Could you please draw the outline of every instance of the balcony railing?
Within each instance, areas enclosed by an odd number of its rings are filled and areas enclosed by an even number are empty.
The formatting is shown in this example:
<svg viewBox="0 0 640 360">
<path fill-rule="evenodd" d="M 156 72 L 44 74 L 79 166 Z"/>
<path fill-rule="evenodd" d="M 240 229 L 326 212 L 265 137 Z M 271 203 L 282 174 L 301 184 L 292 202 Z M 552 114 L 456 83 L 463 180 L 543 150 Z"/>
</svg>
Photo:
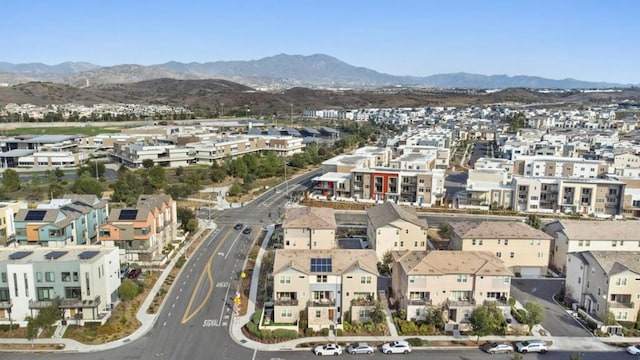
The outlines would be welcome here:
<svg viewBox="0 0 640 360">
<path fill-rule="evenodd" d="M 10 301 L 0 301 L 0 309 L 11 309 L 12 307 L 12 302 Z"/>
<path fill-rule="evenodd" d="M 463 298 L 459 300 L 455 300 L 447 299 L 446 304 L 449 308 L 454 307 L 468 307 L 475 306 L 476 302 L 475 299 L 471 298 L 471 299 L 467 298 Z"/>
<path fill-rule="evenodd" d="M 334 307 L 337 305 L 336 304 L 335 300 L 327 299 L 321 299 L 319 300 L 309 300 L 308 303 L 308 307 Z"/>
<path fill-rule="evenodd" d="M 375 299 L 371 298 L 360 298 L 356 299 L 352 299 L 351 301 L 351 305 L 354 306 L 371 306 L 375 305 L 376 302 Z"/>
<path fill-rule="evenodd" d="M 499 305 L 500 306 L 504 306 L 508 305 L 508 301 L 506 297 L 502 298 L 488 298 L 484 300 L 484 305 L 495 304 Z"/>
<path fill-rule="evenodd" d="M 61 308 L 96 308 L 101 304 L 100 296 L 97 296 L 92 299 L 87 299 L 85 300 L 73 298 L 59 299 L 58 306 Z M 56 305 L 57 300 L 29 300 L 29 309 L 41 309 Z"/>
<path fill-rule="evenodd" d="M 412 306 L 428 306 L 432 305 L 432 299 L 426 298 L 424 299 L 410 299 L 409 301 L 409 305 Z"/>
<path fill-rule="evenodd" d="M 610 301 L 612 302 L 608 302 L 608 307 L 609 309 L 616 308 L 622 308 L 629 309 L 634 308 L 634 302 L 624 302 Z"/>
<path fill-rule="evenodd" d="M 284 298 L 279 298 L 281 299 L 277 299 L 274 301 L 274 305 L 279 306 L 297 306 L 299 303 L 298 299 Z"/>
</svg>

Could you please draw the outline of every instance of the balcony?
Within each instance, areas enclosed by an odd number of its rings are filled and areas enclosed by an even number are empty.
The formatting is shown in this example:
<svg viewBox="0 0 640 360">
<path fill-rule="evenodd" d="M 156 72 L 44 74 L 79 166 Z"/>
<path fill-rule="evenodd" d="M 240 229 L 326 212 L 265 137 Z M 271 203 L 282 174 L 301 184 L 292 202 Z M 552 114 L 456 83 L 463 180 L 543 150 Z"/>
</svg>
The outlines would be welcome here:
<svg viewBox="0 0 640 360">
<path fill-rule="evenodd" d="M 608 307 L 610 311 L 613 309 L 633 309 L 635 304 L 633 303 L 635 302 L 623 302 L 613 301 L 609 301 L 608 303 Z"/>
<path fill-rule="evenodd" d="M 11 309 L 12 307 L 12 302 L 10 301 L 0 301 L 0 309 Z"/>
<path fill-rule="evenodd" d="M 422 299 L 411 299 L 408 301 L 408 305 L 411 306 L 431 306 L 432 304 L 432 299 L 426 298 Z"/>
<path fill-rule="evenodd" d="M 46 300 L 39 300 L 41 301 L 31 300 L 29 302 L 29 309 L 40 309 L 58 305 L 61 308 L 96 308 L 101 304 L 100 296 L 96 296 L 95 298 L 85 300 L 73 298 L 58 299 Z"/>
<path fill-rule="evenodd" d="M 329 299 L 325 298 L 323 299 L 313 300 L 309 300 L 307 306 L 310 307 L 335 307 L 336 305 L 335 299 Z"/>
<path fill-rule="evenodd" d="M 488 298 L 484 300 L 484 305 L 496 304 L 498 306 L 505 306 L 509 305 L 506 297 L 501 297 L 503 298 Z"/>
<path fill-rule="evenodd" d="M 279 298 L 274 301 L 274 305 L 277 306 L 298 306 L 299 302 L 298 299 L 286 298 Z"/>
<path fill-rule="evenodd" d="M 352 299 L 351 302 L 351 306 L 374 306 L 376 302 L 374 298 L 365 298 Z"/>
<path fill-rule="evenodd" d="M 447 308 L 464 307 L 474 307 L 476 303 L 475 299 L 471 298 L 461 298 L 458 300 L 447 299 L 446 304 Z"/>
</svg>

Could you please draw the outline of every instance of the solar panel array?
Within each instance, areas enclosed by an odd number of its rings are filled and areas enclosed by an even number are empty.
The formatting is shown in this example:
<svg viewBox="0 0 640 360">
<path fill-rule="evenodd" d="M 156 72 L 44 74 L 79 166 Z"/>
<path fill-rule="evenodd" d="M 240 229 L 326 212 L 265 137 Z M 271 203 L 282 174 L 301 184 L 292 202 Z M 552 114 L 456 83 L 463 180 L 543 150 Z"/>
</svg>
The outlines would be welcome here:
<svg viewBox="0 0 640 360">
<path fill-rule="evenodd" d="M 78 255 L 79 259 L 86 260 L 86 259 L 90 259 L 99 254 L 99 251 L 84 251 Z"/>
<path fill-rule="evenodd" d="M 32 251 L 18 251 L 9 255 L 9 259 L 14 260 L 18 260 L 30 255 L 34 252 Z"/>
<path fill-rule="evenodd" d="M 46 210 L 29 210 L 26 215 L 25 218 L 26 221 L 39 221 L 43 220 L 45 215 L 46 215 Z"/>
<path fill-rule="evenodd" d="M 310 271 L 313 272 L 332 272 L 332 262 L 331 258 L 311 258 L 311 266 Z"/>
<path fill-rule="evenodd" d="M 128 210 L 124 209 L 120 211 L 120 214 L 118 220 L 135 220 L 137 216 L 138 210 Z"/>
<path fill-rule="evenodd" d="M 45 255 L 45 259 L 50 260 L 58 259 L 59 258 L 64 255 L 68 253 L 67 251 L 51 251 Z"/>
</svg>

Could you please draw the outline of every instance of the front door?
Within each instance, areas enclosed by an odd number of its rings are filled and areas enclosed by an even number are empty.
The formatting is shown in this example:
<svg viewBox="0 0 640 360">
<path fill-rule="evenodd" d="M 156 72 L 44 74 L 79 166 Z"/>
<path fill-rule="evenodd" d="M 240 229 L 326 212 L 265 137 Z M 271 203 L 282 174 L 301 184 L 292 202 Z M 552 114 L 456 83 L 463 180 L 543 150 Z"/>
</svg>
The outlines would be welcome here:
<svg viewBox="0 0 640 360">
<path fill-rule="evenodd" d="M 448 316 L 450 321 L 457 322 L 457 309 L 449 309 L 449 316 Z"/>
<path fill-rule="evenodd" d="M 328 313 L 329 320 L 334 321 L 335 310 L 334 309 L 330 309 L 329 308 Z"/>
</svg>

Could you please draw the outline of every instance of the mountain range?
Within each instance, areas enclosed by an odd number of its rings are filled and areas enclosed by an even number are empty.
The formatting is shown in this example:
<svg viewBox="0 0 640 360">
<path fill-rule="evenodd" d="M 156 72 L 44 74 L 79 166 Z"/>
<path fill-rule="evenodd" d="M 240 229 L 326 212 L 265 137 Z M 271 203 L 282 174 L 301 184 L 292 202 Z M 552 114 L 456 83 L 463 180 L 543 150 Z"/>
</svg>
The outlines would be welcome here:
<svg viewBox="0 0 640 360">
<path fill-rule="evenodd" d="M 0 83 L 15 84 L 37 81 L 61 83 L 78 87 L 86 87 L 120 83 L 131 83 L 162 78 L 185 80 L 212 79 L 220 79 L 232 81 L 258 89 L 266 89 L 299 87 L 322 88 L 375 88 L 393 86 L 422 87 L 495 89 L 516 87 L 562 89 L 628 87 L 632 85 L 601 82 L 594 82 L 571 79 L 550 79 L 533 76 L 484 75 L 465 73 L 438 74 L 424 77 L 410 76 L 399 76 L 382 73 L 363 67 L 353 66 L 331 56 L 318 54 L 308 56 L 280 54 L 256 60 L 246 61 L 220 61 L 200 63 L 196 62 L 186 63 L 172 61 L 166 63 L 148 66 L 129 64 L 105 67 L 85 62 L 66 62 L 56 65 L 48 65 L 40 63 L 18 64 L 0 62 Z"/>
</svg>

